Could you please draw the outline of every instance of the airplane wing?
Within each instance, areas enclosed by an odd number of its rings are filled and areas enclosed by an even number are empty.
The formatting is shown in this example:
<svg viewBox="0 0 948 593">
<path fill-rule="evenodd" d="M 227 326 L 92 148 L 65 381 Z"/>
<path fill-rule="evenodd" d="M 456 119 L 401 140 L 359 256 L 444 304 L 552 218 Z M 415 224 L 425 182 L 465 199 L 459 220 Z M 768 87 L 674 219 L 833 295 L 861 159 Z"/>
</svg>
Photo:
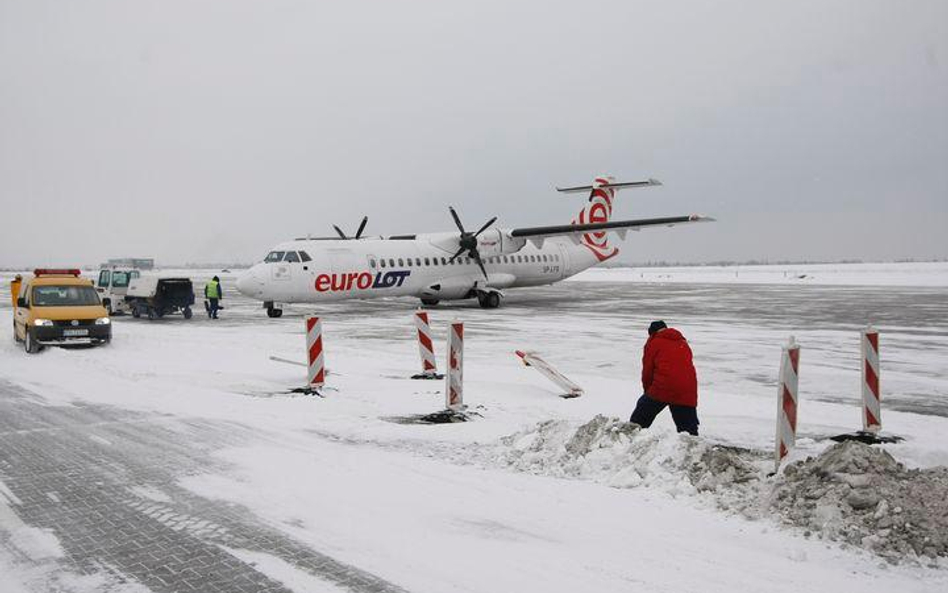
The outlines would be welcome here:
<svg viewBox="0 0 948 593">
<path fill-rule="evenodd" d="M 509 234 L 513 237 L 519 237 L 529 239 L 545 238 L 555 236 L 575 236 L 591 232 L 604 231 L 616 231 L 623 240 L 629 230 L 639 231 L 644 228 L 659 226 L 672 226 L 700 222 L 712 222 L 715 218 L 694 214 L 693 215 L 620 221 L 613 221 L 598 223 L 576 224 L 513 229 Z"/>
</svg>

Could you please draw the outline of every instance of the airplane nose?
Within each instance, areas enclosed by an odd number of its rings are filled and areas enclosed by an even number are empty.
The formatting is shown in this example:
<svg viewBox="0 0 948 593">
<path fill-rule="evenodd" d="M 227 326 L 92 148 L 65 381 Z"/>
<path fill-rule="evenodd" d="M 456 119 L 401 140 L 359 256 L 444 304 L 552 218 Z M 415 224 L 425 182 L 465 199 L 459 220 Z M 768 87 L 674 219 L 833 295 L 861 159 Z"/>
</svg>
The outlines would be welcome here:
<svg viewBox="0 0 948 593">
<path fill-rule="evenodd" d="M 257 269 L 253 267 L 241 274 L 236 281 L 236 289 L 242 294 L 249 297 L 258 297 L 262 293 L 263 283 L 257 275 Z"/>
</svg>

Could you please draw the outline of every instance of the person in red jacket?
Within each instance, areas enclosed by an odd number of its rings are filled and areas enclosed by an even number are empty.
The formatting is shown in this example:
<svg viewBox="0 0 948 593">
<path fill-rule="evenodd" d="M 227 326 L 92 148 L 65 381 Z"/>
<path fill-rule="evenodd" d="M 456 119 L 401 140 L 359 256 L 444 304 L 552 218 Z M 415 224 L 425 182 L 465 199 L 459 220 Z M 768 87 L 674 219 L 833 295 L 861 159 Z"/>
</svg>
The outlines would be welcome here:
<svg viewBox="0 0 948 593">
<path fill-rule="evenodd" d="M 649 337 L 644 348 L 642 371 L 643 394 L 639 399 L 629 421 L 645 428 L 649 427 L 657 416 L 665 407 L 669 407 L 678 432 L 686 432 L 693 435 L 698 435 L 697 398 L 697 380 L 691 350 L 686 340 L 678 330 L 668 327 L 664 321 L 653 321 L 648 328 Z"/>
</svg>

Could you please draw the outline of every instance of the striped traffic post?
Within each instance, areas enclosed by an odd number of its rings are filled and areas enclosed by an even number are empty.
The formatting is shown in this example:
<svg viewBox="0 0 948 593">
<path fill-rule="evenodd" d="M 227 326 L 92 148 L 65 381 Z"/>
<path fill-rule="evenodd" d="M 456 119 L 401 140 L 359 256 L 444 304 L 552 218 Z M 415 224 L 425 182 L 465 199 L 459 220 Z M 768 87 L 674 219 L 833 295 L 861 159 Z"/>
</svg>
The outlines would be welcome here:
<svg viewBox="0 0 948 593">
<path fill-rule="evenodd" d="M 308 388 L 316 392 L 324 386 L 325 380 L 325 374 L 321 319 L 318 317 L 306 317 L 306 335 L 308 370 Z"/>
<path fill-rule="evenodd" d="M 449 410 L 458 411 L 463 408 L 463 322 L 453 322 L 450 326 L 448 341 L 447 356 L 446 399 L 446 406 Z"/>
<path fill-rule="evenodd" d="M 791 335 L 787 345 L 782 348 L 778 390 L 775 448 L 775 472 L 779 470 L 779 466 L 795 443 L 798 407 L 798 378 L 800 346 Z"/>
<path fill-rule="evenodd" d="M 861 356 L 862 360 L 861 387 L 863 406 L 863 428 L 864 432 L 876 433 L 881 430 L 881 403 L 880 380 L 879 345 L 879 332 L 870 325 L 861 331 Z"/>
<path fill-rule="evenodd" d="M 443 378 L 437 372 L 436 363 L 428 314 L 426 311 L 419 310 L 414 313 L 414 321 L 416 329 L 422 372 L 411 377 L 414 379 L 438 379 Z"/>
</svg>

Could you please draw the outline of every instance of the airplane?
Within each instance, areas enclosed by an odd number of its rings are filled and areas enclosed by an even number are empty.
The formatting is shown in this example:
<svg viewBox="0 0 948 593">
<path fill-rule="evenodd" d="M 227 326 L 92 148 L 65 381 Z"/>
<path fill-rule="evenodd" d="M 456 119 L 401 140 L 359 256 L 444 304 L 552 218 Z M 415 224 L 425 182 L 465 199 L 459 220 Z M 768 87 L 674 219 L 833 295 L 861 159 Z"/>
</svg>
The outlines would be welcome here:
<svg viewBox="0 0 948 593">
<path fill-rule="evenodd" d="M 498 217 L 492 218 L 473 233 L 465 227 L 453 206 L 448 209 L 459 231 L 382 237 L 362 237 L 368 219 L 364 217 L 355 235 L 349 236 L 334 224 L 338 237 L 297 239 L 277 245 L 258 263 L 238 277 L 237 290 L 244 295 L 262 302 L 270 318 L 281 317 L 285 304 L 326 302 L 387 297 L 416 297 L 425 306 L 434 306 L 443 301 L 477 298 L 481 308 L 498 308 L 507 289 L 552 284 L 618 256 L 619 248 L 609 243 L 609 232 L 624 240 L 629 230 L 711 221 L 715 219 L 700 215 L 612 221 L 613 203 L 617 190 L 663 185 L 656 179 L 618 183 L 611 177 L 597 177 L 591 185 L 555 189 L 563 194 L 588 193 L 588 202 L 571 224 L 508 229 L 491 228 Z"/>
</svg>

